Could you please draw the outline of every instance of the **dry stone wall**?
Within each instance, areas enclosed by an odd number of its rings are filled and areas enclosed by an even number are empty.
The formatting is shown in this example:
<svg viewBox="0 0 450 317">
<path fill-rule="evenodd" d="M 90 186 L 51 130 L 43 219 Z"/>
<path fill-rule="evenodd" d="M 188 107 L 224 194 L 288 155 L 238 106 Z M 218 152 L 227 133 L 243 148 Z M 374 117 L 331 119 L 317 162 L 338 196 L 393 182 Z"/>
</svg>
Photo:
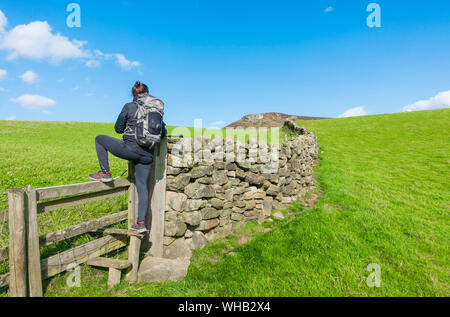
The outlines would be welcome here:
<svg viewBox="0 0 450 317">
<path fill-rule="evenodd" d="M 251 140 L 246 144 L 239 143 L 232 138 L 221 139 L 193 138 L 187 139 L 169 138 L 168 143 L 167 189 L 165 221 L 165 258 L 189 258 L 191 250 L 202 248 L 209 241 L 216 237 L 226 235 L 246 222 L 257 221 L 261 222 L 271 216 L 272 210 L 284 208 L 314 189 L 313 166 L 318 154 L 318 145 L 316 136 L 305 129 L 297 127 L 294 123 L 286 123 L 286 126 L 299 135 L 285 141 L 283 146 L 272 146 Z"/>
</svg>

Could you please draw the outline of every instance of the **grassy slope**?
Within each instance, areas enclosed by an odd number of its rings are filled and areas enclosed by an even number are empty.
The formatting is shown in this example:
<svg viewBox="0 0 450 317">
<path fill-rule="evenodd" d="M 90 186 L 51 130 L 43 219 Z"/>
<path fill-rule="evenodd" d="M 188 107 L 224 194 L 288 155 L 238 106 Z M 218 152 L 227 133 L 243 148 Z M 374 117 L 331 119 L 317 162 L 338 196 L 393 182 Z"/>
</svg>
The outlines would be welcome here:
<svg viewBox="0 0 450 317">
<path fill-rule="evenodd" d="M 316 207 L 291 220 L 275 223 L 271 232 L 262 234 L 253 223 L 245 232 L 254 240 L 238 247 L 235 237 L 209 244 L 204 250 L 196 252 L 187 277 L 183 282 L 149 285 L 123 283 L 111 291 L 106 289 L 106 273 L 86 267 L 82 269 L 82 287 L 68 289 L 63 278 L 53 278 L 45 294 L 51 296 L 71 295 L 79 296 L 269 296 L 450 296 L 448 263 L 449 227 L 449 134 L 450 110 L 434 111 L 308 122 L 301 123 L 317 133 L 321 147 L 320 166 L 316 169 L 320 182 L 322 196 Z M 381 265 L 381 288 L 370 288 L 366 285 L 367 267 L 371 262 Z M 221 255 L 233 245 L 235 255 Z M 210 263 L 211 258 L 218 259 L 217 263 Z"/>
<path fill-rule="evenodd" d="M 378 290 L 369 290 L 367 294 L 388 295 L 410 295 L 417 296 L 436 295 L 449 296 L 449 208 L 450 110 L 443 110 L 331 120 L 319 122 L 303 122 L 305 126 L 317 133 L 322 150 L 320 172 L 321 186 L 324 193 L 321 203 L 331 206 L 331 210 L 320 209 L 312 217 L 326 224 L 320 231 L 330 237 L 327 272 L 336 278 L 339 293 L 343 295 L 365 294 L 364 288 L 355 288 L 356 277 L 367 274 L 363 269 L 368 263 L 375 262 L 382 267 L 382 287 Z M 323 290 L 322 294 L 333 294 Z"/>
</svg>

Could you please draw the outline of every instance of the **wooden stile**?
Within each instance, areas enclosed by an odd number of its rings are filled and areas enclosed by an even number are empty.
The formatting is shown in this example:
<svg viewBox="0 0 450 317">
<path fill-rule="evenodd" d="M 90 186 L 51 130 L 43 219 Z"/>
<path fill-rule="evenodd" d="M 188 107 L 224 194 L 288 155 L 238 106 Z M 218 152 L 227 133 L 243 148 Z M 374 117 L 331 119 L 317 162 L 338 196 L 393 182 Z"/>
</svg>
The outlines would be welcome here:
<svg viewBox="0 0 450 317">
<path fill-rule="evenodd" d="M 45 259 L 41 260 L 42 275 L 43 279 L 49 278 L 65 271 L 77 264 L 79 265 L 85 263 L 90 259 L 95 258 L 127 246 L 126 238 L 106 236 L 82 245 L 60 253 Z"/>
<path fill-rule="evenodd" d="M 12 189 L 8 192 L 9 210 L 0 211 L 0 224 L 9 222 L 10 234 L 10 245 L 0 249 L 0 261 L 9 260 L 10 272 L 0 276 L 0 288 L 9 285 L 11 296 L 16 297 L 30 296 L 34 297 L 43 296 L 42 281 L 72 268 L 76 265 L 87 263 L 94 266 L 105 266 L 109 268 L 108 286 L 114 286 L 120 282 L 121 269 L 132 266 L 126 277 L 129 282 L 136 282 L 138 273 L 142 241 L 153 255 L 163 257 L 164 216 L 166 200 L 167 137 L 155 149 L 155 156 L 149 183 L 150 204 L 147 216 L 147 228 L 151 228 L 149 234 L 141 234 L 129 230 L 136 223 L 138 208 L 138 196 L 135 183 L 135 165 L 129 161 L 128 179 L 117 179 L 110 183 L 93 182 L 36 189 L 29 186 L 25 189 Z M 96 219 L 39 237 L 37 214 L 75 206 L 90 202 L 122 195 L 128 193 L 128 210 Z M 40 259 L 40 248 L 90 232 L 98 232 L 109 235 L 60 253 L 45 259 Z M 128 260 L 118 260 L 99 257 L 111 252 L 126 247 L 128 238 Z M 128 230 L 106 227 L 128 219 Z"/>
<path fill-rule="evenodd" d="M 40 260 L 39 238 L 38 231 L 37 208 L 37 193 L 35 189 L 30 186 L 27 189 L 26 195 L 28 204 L 27 212 L 27 216 L 28 233 L 27 237 L 28 259 L 28 270 L 29 292 L 29 296 L 34 297 L 43 297 L 42 282 Z"/>
<path fill-rule="evenodd" d="M 26 237 L 26 221 L 25 198 L 25 189 L 12 189 L 8 192 L 9 206 L 9 222 L 10 236 L 9 255 L 10 277 L 9 290 L 10 288 L 10 296 L 15 297 L 25 297 L 28 295 L 27 288 L 27 260 Z"/>
</svg>

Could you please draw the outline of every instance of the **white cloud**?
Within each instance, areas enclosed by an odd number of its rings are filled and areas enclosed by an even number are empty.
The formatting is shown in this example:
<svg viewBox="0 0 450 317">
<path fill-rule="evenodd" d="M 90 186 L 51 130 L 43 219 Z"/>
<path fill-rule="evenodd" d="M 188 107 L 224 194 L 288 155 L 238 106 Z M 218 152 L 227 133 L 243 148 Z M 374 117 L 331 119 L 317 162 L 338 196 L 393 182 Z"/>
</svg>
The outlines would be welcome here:
<svg viewBox="0 0 450 317">
<path fill-rule="evenodd" d="M 223 126 L 227 123 L 224 121 L 214 121 L 216 122 L 212 122 L 209 124 L 209 128 L 212 129 L 222 129 L 218 127 Z"/>
<path fill-rule="evenodd" d="M 6 117 L 5 120 L 11 121 L 16 120 L 16 116 L 8 116 L 10 117 Z"/>
<path fill-rule="evenodd" d="M 32 71 L 29 70 L 20 76 L 20 77 L 24 82 L 29 84 L 33 84 L 37 82 L 39 77 L 37 74 Z"/>
<path fill-rule="evenodd" d="M 55 101 L 49 98 L 43 96 L 37 95 L 31 95 L 27 94 L 16 98 L 10 99 L 10 101 L 14 102 L 27 109 L 39 109 L 44 108 L 55 105 L 56 103 Z"/>
<path fill-rule="evenodd" d="M 0 92 L 6 92 L 7 90 L 5 88 L 1 87 L 0 88 Z"/>
<path fill-rule="evenodd" d="M 442 108 L 446 108 L 450 107 L 450 89 L 449 91 L 441 92 L 435 96 L 427 100 L 420 100 L 416 102 L 415 103 L 404 107 L 403 111 L 411 112 L 409 111 L 429 110 Z"/>
<path fill-rule="evenodd" d="M 6 77 L 7 73 L 7 71 L 2 69 L 0 69 L 0 81 L 4 79 Z"/>
<path fill-rule="evenodd" d="M 46 115 L 52 115 L 52 112 L 51 112 L 47 110 L 43 110 L 42 113 Z"/>
<path fill-rule="evenodd" d="M 324 11 L 326 13 L 328 13 L 334 11 L 334 8 L 331 6 L 327 7 Z"/>
<path fill-rule="evenodd" d="M 363 116 L 367 115 L 367 114 L 364 107 L 362 105 L 361 107 L 357 107 L 349 109 L 339 116 L 339 118 L 354 117 L 359 116 Z"/>
<path fill-rule="evenodd" d="M 9 52 L 8 60 L 13 60 L 20 57 L 23 58 L 37 60 L 49 60 L 54 63 L 58 63 L 66 59 L 81 59 L 87 67 L 99 67 L 101 59 L 114 59 L 123 70 L 130 70 L 141 65 L 138 61 L 131 61 L 126 58 L 124 54 L 117 53 L 111 54 L 104 54 L 99 50 L 95 50 L 93 55 L 90 50 L 84 48 L 88 45 L 86 41 L 72 40 L 60 34 L 54 32 L 48 22 L 44 21 L 35 21 L 28 24 L 19 25 L 10 30 L 6 30 L 7 18 L 0 9 L 0 50 L 5 50 Z"/>
<path fill-rule="evenodd" d="M 87 67 L 92 68 L 96 68 L 100 67 L 100 62 L 97 60 L 88 60 L 85 64 Z"/>
<path fill-rule="evenodd" d="M 74 40 L 70 40 L 59 33 L 53 34 L 50 25 L 45 21 L 36 21 L 25 25 L 18 25 L 9 32 L 5 32 L 0 40 L 0 49 L 4 49 L 11 52 L 7 59 L 12 60 L 20 57 L 37 60 L 48 59 L 53 62 L 57 63 L 65 59 L 74 59 L 88 57 L 89 53 L 82 48 L 87 43 Z"/>
<path fill-rule="evenodd" d="M 131 61 L 127 59 L 124 55 L 124 54 L 117 53 L 111 54 L 106 54 L 102 52 L 99 50 L 94 50 L 94 54 L 95 54 L 97 58 L 101 59 L 112 60 L 110 59 L 115 59 L 117 64 L 124 70 L 130 70 L 141 65 L 138 61 Z M 99 66 L 99 62 L 97 60 L 92 60 L 92 65 L 98 65 L 93 62 L 97 61 L 97 62 Z"/>
<path fill-rule="evenodd" d="M 5 31 L 5 30 L 7 23 L 7 19 L 3 12 L 0 9 L 0 33 L 4 33 Z"/>
<path fill-rule="evenodd" d="M 122 69 L 127 70 L 131 70 L 131 69 L 139 66 L 141 64 L 137 61 L 130 61 L 122 54 L 114 54 L 116 58 L 117 63 L 121 66 Z"/>
</svg>

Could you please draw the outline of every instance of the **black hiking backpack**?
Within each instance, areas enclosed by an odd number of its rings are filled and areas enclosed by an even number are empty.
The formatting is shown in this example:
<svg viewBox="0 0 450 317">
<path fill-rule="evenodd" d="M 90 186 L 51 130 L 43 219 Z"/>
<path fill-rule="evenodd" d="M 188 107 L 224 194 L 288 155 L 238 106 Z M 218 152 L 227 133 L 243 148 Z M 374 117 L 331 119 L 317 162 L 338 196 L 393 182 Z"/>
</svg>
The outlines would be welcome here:
<svg viewBox="0 0 450 317">
<path fill-rule="evenodd" d="M 163 122 L 164 110 L 164 103 L 160 100 L 150 95 L 139 95 L 135 102 L 137 105 L 137 110 L 135 116 L 136 122 L 135 137 L 136 141 L 140 146 L 151 149 L 160 142 L 165 129 L 165 126 Z"/>
</svg>

